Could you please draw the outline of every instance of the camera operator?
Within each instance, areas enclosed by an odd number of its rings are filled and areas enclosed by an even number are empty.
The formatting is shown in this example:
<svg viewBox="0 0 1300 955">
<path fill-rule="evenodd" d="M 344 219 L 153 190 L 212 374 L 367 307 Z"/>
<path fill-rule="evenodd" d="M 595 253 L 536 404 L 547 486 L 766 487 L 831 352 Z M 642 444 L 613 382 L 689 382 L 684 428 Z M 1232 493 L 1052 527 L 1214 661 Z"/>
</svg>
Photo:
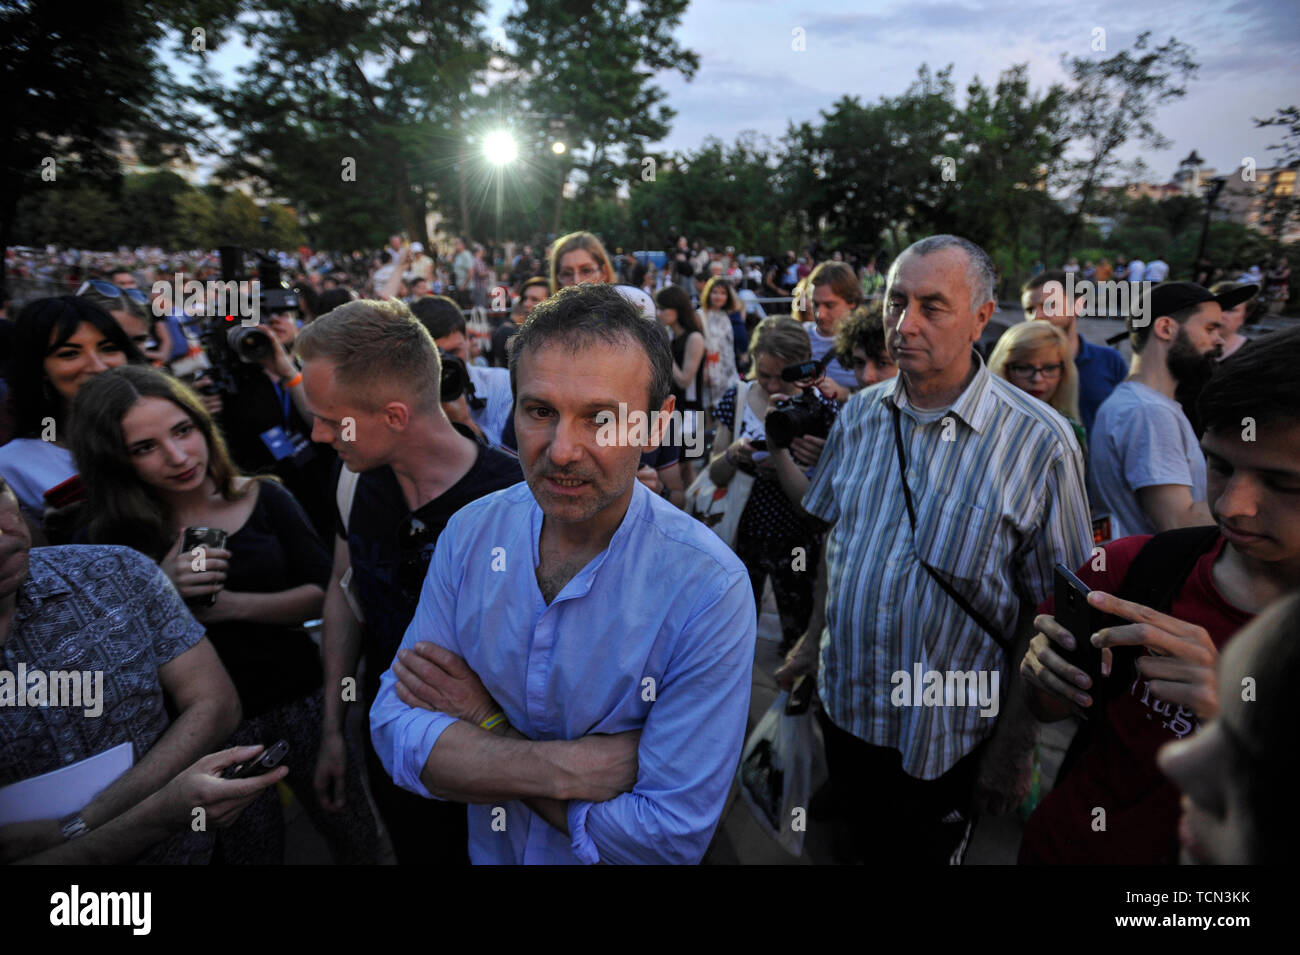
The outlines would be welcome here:
<svg viewBox="0 0 1300 955">
<path fill-rule="evenodd" d="M 304 508 L 316 532 L 326 541 L 333 535 L 334 476 L 337 457 L 331 446 L 311 441 L 312 416 L 303 396 L 301 372 L 290 354 L 298 329 L 291 309 L 263 312 L 262 324 L 248 328 L 237 326 L 208 337 L 209 355 L 216 354 L 223 400 L 218 420 L 239 470 L 252 474 L 273 472 Z M 223 348 L 233 336 L 239 345 Z M 213 341 L 224 334 L 224 341 Z"/>
<path fill-rule="evenodd" d="M 458 395 L 443 394 L 444 408 L 450 419 L 480 432 L 493 447 L 501 447 L 503 429 L 514 408 L 508 370 L 503 368 L 485 368 L 472 363 L 466 322 L 460 308 L 450 299 L 443 296 L 429 296 L 410 307 L 413 315 L 425 326 L 441 352 L 456 359 L 466 369 L 469 386 L 461 389 Z M 444 383 L 448 378 L 448 369 L 444 367 Z M 444 356 L 443 365 L 449 364 Z"/>
<path fill-rule="evenodd" d="M 725 486 L 740 469 L 756 478 L 740 519 L 735 550 L 748 569 L 755 596 L 761 609 L 764 581 L 770 576 L 782 627 L 782 653 L 789 649 L 807 626 L 812 609 L 816 564 L 797 560 L 798 548 L 814 562 L 822 544 L 819 523 L 808 516 L 799 502 L 809 485 L 809 472 L 795 462 L 790 450 L 791 440 L 803 436 L 826 437 L 840 407 L 811 383 L 821 376 L 808 368 L 812 355 L 809 338 L 797 321 L 786 317 L 771 317 L 757 326 L 751 350 L 754 362 L 754 380 L 748 385 L 743 405 L 737 409 L 738 385 L 725 392 L 714 413 L 718 428 L 714 447 L 724 449 L 711 458 L 709 476 L 718 486 Z M 802 384 L 799 372 L 806 373 Z"/>
</svg>

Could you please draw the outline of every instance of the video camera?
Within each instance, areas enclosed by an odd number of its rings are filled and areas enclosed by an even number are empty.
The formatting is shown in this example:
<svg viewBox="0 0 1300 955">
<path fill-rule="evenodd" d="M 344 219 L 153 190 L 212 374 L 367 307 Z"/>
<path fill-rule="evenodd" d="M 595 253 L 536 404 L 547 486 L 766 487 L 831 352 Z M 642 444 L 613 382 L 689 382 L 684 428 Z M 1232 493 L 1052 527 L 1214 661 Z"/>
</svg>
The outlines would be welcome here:
<svg viewBox="0 0 1300 955">
<path fill-rule="evenodd" d="M 243 366 L 259 364 L 273 353 L 274 345 L 269 331 L 261 325 L 245 326 L 240 316 L 229 314 L 217 314 L 206 317 L 199 336 L 210 365 L 208 375 L 214 384 L 198 389 L 205 393 L 237 394 Z M 297 294 L 283 282 L 279 262 L 269 253 L 255 252 L 260 285 L 259 314 L 299 309 Z M 238 246 L 219 247 L 222 281 L 243 283 L 249 279 L 244 267 L 245 251 Z"/>
<path fill-rule="evenodd" d="M 836 417 L 815 395 L 815 382 L 824 376 L 824 364 L 818 360 L 787 365 L 780 375 L 785 382 L 800 382 L 801 394 L 767 413 L 764 424 L 768 446 L 775 448 L 787 448 L 795 437 L 807 435 L 826 438 Z"/>
<path fill-rule="evenodd" d="M 465 362 L 457 356 L 439 348 L 441 364 L 440 402 L 452 402 L 465 395 L 470 408 L 476 411 L 486 407 L 486 399 L 477 396 Z"/>
</svg>

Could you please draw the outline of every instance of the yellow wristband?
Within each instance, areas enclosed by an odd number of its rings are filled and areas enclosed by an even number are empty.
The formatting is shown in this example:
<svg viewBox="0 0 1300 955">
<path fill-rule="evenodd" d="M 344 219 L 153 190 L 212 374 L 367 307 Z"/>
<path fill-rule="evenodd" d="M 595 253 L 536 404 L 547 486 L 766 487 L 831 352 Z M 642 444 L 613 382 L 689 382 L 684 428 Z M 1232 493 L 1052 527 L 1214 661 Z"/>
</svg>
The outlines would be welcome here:
<svg viewBox="0 0 1300 955">
<path fill-rule="evenodd" d="M 498 711 L 480 724 L 481 728 L 490 731 L 506 720 L 505 716 L 502 711 Z"/>
</svg>

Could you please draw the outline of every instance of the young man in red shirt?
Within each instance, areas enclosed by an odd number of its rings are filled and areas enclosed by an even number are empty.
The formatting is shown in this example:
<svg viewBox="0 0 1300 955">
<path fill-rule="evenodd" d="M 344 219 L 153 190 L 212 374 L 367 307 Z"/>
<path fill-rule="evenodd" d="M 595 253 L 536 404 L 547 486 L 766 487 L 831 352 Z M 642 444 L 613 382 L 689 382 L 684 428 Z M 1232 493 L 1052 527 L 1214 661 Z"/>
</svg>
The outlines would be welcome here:
<svg viewBox="0 0 1300 955">
<path fill-rule="evenodd" d="M 1061 657 L 1074 641 L 1053 616 L 1053 601 L 1045 601 L 1035 622 L 1038 631 L 1020 667 L 1030 708 L 1041 721 L 1054 721 L 1075 713 L 1085 717 L 1056 785 L 1028 821 L 1020 854 L 1020 863 L 1157 864 L 1177 861 L 1178 793 L 1156 766 L 1155 753 L 1164 743 L 1183 738 L 1217 715 L 1216 664 L 1221 647 L 1268 603 L 1300 586 L 1300 382 L 1293 370 L 1300 365 L 1300 329 L 1271 335 L 1224 363 L 1203 392 L 1199 404 L 1207 428 L 1201 444 L 1207 458 L 1208 503 L 1217 527 L 1181 529 L 1164 535 L 1131 537 L 1114 541 L 1076 572 L 1094 591 L 1088 598 L 1092 607 L 1121 619 L 1099 631 L 1092 643 L 1103 648 L 1102 678 L 1098 687 Z M 1120 600 L 1116 593 L 1142 599 Z"/>
</svg>

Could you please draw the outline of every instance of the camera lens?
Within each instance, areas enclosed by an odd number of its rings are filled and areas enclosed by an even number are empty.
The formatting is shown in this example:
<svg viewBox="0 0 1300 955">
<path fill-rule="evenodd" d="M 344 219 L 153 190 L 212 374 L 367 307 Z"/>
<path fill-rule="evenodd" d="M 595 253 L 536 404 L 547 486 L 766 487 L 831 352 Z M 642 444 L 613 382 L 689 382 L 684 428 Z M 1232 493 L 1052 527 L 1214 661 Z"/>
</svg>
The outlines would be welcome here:
<svg viewBox="0 0 1300 955">
<path fill-rule="evenodd" d="M 242 362 L 253 364 L 261 362 L 273 353 L 273 346 L 268 332 L 259 326 L 232 328 L 228 334 L 228 341 L 231 348 Z"/>
</svg>

